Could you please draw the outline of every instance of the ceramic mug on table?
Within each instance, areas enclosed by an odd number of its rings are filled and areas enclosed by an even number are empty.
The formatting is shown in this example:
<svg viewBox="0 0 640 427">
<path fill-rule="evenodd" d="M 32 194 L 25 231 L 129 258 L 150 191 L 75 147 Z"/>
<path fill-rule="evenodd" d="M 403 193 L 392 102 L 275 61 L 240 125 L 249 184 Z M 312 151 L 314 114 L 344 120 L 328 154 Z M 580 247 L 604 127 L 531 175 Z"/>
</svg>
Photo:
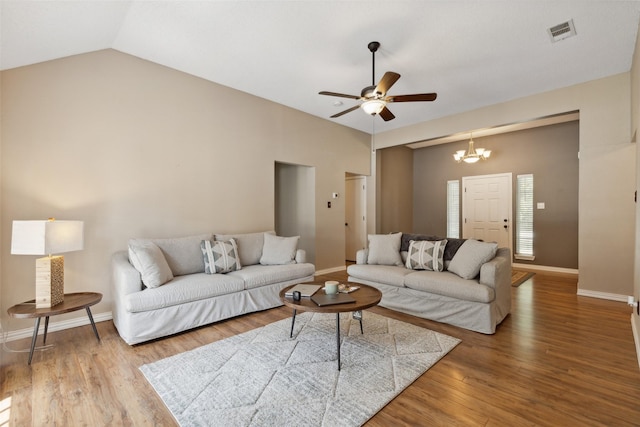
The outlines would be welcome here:
<svg viewBox="0 0 640 427">
<path fill-rule="evenodd" d="M 326 281 L 325 284 L 325 293 L 328 294 L 336 294 L 338 293 L 338 289 L 339 283 L 338 281 Z"/>
</svg>

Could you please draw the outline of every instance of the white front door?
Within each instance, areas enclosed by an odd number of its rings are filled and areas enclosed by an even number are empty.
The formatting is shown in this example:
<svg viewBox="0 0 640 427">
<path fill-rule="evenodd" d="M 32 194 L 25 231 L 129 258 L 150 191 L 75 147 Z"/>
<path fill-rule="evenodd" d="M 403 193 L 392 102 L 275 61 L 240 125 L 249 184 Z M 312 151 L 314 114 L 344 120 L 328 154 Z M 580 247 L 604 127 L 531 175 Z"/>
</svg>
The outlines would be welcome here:
<svg viewBox="0 0 640 427">
<path fill-rule="evenodd" d="M 471 238 L 488 242 L 497 242 L 500 247 L 507 247 L 511 249 L 512 241 L 511 213 L 512 177 L 511 173 L 488 175 L 462 178 L 463 194 L 462 216 L 463 220 L 463 238 Z"/>
<path fill-rule="evenodd" d="M 365 216 L 366 208 L 365 177 L 361 176 L 359 177 L 347 177 L 345 183 L 345 222 L 346 260 L 355 262 L 357 250 L 366 248 L 366 220 Z"/>
</svg>

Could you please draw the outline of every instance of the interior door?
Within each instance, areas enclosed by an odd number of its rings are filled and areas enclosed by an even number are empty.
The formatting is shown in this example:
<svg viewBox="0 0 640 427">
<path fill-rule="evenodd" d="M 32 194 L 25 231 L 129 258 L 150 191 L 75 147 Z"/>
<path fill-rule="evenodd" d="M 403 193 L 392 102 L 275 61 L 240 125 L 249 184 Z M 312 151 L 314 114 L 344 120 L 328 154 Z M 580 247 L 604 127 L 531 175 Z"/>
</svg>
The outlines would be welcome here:
<svg viewBox="0 0 640 427">
<path fill-rule="evenodd" d="M 488 242 L 497 242 L 499 246 L 511 248 L 512 237 L 511 216 L 512 175 L 508 174 L 502 174 L 467 177 L 462 177 L 463 191 L 463 204 L 462 208 L 463 226 L 463 238 L 471 238 Z"/>
<path fill-rule="evenodd" d="M 356 261 L 356 251 L 366 248 L 366 206 L 365 177 L 361 176 L 357 177 L 347 177 L 345 181 L 345 242 L 346 244 L 345 253 L 347 261 Z"/>
</svg>

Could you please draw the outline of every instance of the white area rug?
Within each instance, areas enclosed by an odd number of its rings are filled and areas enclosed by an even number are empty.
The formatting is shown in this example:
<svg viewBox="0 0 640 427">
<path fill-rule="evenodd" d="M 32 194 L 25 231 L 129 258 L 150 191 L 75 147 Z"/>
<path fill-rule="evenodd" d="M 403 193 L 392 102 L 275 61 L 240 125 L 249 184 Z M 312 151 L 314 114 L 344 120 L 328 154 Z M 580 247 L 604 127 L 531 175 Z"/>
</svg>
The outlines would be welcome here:
<svg viewBox="0 0 640 427">
<path fill-rule="evenodd" d="M 336 314 L 302 313 L 297 316 L 293 338 L 289 338 L 291 319 L 287 319 L 174 356 L 144 366 L 140 368 L 181 426 L 358 426 L 364 423 L 459 343 L 459 339 L 365 311 L 363 320 L 364 336 L 360 331 L 359 321 L 351 319 L 351 313 L 341 314 L 341 371 L 337 371 Z"/>
</svg>

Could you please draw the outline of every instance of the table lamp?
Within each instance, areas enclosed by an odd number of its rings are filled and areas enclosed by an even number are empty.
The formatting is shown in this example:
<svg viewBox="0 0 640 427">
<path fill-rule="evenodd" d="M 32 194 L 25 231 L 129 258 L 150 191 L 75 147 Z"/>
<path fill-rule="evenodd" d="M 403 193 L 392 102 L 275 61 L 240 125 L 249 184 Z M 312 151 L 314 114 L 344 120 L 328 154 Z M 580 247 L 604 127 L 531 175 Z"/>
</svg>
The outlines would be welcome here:
<svg viewBox="0 0 640 427">
<path fill-rule="evenodd" d="M 83 249 L 83 221 L 58 221 L 51 218 L 47 220 L 13 221 L 12 234 L 11 254 L 20 255 L 48 255 L 36 260 L 36 275 L 35 280 L 36 284 L 35 297 L 36 308 L 49 308 L 63 302 L 64 296 L 64 257 L 60 255 L 54 255 Z"/>
</svg>

